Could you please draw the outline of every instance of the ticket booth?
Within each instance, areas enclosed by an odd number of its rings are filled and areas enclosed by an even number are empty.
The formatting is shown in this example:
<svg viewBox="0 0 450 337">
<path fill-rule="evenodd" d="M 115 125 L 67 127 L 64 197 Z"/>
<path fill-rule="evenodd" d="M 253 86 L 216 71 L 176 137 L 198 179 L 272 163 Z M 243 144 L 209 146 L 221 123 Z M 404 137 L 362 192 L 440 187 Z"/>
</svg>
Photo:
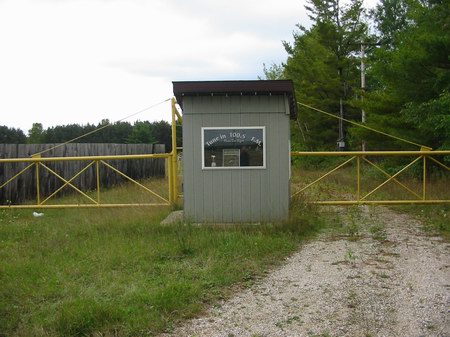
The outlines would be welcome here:
<svg viewBox="0 0 450 337">
<path fill-rule="evenodd" d="M 219 81 L 173 82 L 174 93 L 183 111 L 183 175 L 184 213 L 185 220 L 202 223 L 248 223 L 281 221 L 287 219 L 289 215 L 290 187 L 290 119 L 296 119 L 296 104 L 293 85 L 291 80 L 277 80 L 275 81 Z"/>
</svg>

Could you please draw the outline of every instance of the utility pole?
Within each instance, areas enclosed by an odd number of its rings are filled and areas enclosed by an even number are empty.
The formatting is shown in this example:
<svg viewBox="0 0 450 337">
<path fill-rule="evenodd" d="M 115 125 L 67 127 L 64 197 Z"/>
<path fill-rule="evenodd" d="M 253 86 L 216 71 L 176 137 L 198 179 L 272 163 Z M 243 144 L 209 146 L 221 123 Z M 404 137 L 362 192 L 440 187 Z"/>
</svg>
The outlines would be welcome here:
<svg viewBox="0 0 450 337">
<path fill-rule="evenodd" d="M 361 74 L 361 103 L 363 103 L 365 95 L 366 89 L 366 83 L 365 76 L 366 70 L 365 59 L 365 55 L 366 47 L 369 46 L 380 46 L 381 44 L 380 42 L 370 43 L 361 41 L 360 44 L 360 60 L 361 64 L 360 68 Z M 361 110 L 361 120 L 362 124 L 366 124 L 366 113 L 363 107 Z M 365 140 L 362 140 L 362 151 L 366 151 L 366 144 Z"/>
<path fill-rule="evenodd" d="M 339 152 L 340 151 L 344 151 L 345 149 L 345 140 L 344 135 L 343 120 L 344 116 L 343 105 L 343 101 L 341 97 L 340 99 L 340 110 L 339 129 L 339 138 L 337 143 Z"/>
<path fill-rule="evenodd" d="M 365 83 L 365 45 L 362 41 L 361 44 L 360 54 L 361 62 L 361 102 L 362 104 L 364 99 L 366 86 Z M 361 120 L 364 125 L 366 122 L 366 113 L 364 109 L 365 108 L 362 108 L 361 113 Z M 362 151 L 366 151 L 366 144 L 365 140 L 362 140 Z"/>
</svg>

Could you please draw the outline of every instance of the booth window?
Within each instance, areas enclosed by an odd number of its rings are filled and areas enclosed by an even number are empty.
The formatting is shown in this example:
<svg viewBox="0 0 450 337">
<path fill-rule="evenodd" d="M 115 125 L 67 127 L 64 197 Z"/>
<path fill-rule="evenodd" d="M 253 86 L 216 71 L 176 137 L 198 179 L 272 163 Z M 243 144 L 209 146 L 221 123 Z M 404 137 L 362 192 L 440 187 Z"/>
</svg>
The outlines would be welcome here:
<svg viewBox="0 0 450 337">
<path fill-rule="evenodd" d="M 204 169 L 225 168 L 265 168 L 265 127 L 224 127 L 222 128 L 202 127 L 202 166 Z"/>
</svg>

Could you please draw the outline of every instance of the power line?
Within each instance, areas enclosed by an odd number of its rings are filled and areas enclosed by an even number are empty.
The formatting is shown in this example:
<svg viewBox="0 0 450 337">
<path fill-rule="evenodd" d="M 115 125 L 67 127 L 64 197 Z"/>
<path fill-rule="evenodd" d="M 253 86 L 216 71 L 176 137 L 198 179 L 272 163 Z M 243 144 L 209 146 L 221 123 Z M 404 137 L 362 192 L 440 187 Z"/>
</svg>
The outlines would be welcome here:
<svg viewBox="0 0 450 337">
<path fill-rule="evenodd" d="M 433 150 L 430 147 L 423 145 L 404 139 L 400 137 L 389 134 L 378 130 L 359 123 L 340 117 L 333 114 L 308 105 L 300 102 L 297 102 L 297 104 L 318 112 L 322 113 L 326 115 L 349 123 L 369 130 L 397 140 L 399 140 L 406 143 L 414 145 L 426 150 Z"/>
<path fill-rule="evenodd" d="M 108 122 L 108 123 L 98 128 L 65 142 L 54 146 L 50 148 L 40 152 L 31 155 L 31 157 L 40 156 L 44 153 L 45 153 L 70 143 L 102 130 L 115 124 L 144 112 L 151 109 L 156 107 L 172 99 L 170 98 L 169 98 L 162 101 L 145 108 L 140 110 L 125 117 L 116 121 L 116 122 L 112 123 Z"/>
</svg>

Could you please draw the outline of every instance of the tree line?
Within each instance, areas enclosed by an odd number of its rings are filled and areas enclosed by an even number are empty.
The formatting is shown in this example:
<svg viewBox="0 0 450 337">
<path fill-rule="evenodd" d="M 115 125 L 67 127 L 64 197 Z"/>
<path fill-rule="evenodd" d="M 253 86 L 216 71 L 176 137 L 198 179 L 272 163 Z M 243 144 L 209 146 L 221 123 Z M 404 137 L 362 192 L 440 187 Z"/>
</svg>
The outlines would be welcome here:
<svg viewBox="0 0 450 337">
<path fill-rule="evenodd" d="M 363 109 L 366 115 L 365 125 L 435 149 L 450 149 L 450 2 L 446 0 L 381 0 L 377 6 L 371 10 L 365 9 L 361 0 L 309 0 L 306 9 L 313 24 L 308 28 L 298 24 L 293 34 L 293 43 L 283 42 L 288 58 L 281 64 L 273 64 L 263 69 L 265 79 L 292 79 L 295 85 L 297 101 L 354 121 L 361 122 Z M 338 120 L 329 117 L 303 106 L 299 106 L 298 120 L 292 126 L 292 142 L 297 150 L 335 150 L 340 136 Z M 345 150 L 359 150 L 364 142 L 367 150 L 417 150 L 415 146 L 357 127 L 345 124 L 342 133 Z M 361 87 L 362 60 L 364 64 L 366 85 Z"/>
<path fill-rule="evenodd" d="M 96 125 L 92 124 L 81 125 L 77 124 L 73 124 L 50 127 L 45 129 L 41 123 L 33 123 L 32 128 L 28 131 L 27 135 L 20 129 L 12 128 L 5 126 L 0 126 L 0 143 L 9 144 L 31 144 L 62 143 L 84 135 L 87 135 L 76 140 L 77 143 L 108 143 L 131 144 L 165 144 L 166 151 L 170 152 L 172 147 L 171 142 L 171 125 L 164 120 L 152 122 L 146 121 L 137 121 L 132 124 L 128 122 L 121 122 L 111 123 L 106 118 Z M 177 128 L 178 143 L 181 144 L 181 128 Z"/>
<path fill-rule="evenodd" d="M 297 101 L 353 121 L 362 122 L 362 110 L 366 117 L 364 122 L 366 126 L 436 149 L 450 149 L 450 0 L 381 0 L 377 6 L 370 10 L 364 8 L 362 0 L 308 0 L 307 11 L 313 24 L 308 28 L 299 24 L 293 34 L 293 43 L 282 42 L 289 57 L 281 64 L 273 64 L 263 69 L 265 79 L 292 79 L 295 85 Z M 359 150 L 364 144 L 368 150 L 414 150 L 418 147 L 361 128 L 345 124 L 340 128 L 338 121 L 303 106 L 299 106 L 298 119 L 292 125 L 292 142 L 294 150 L 335 150 L 338 143 L 345 144 L 344 150 Z M 119 122 L 81 139 L 80 142 L 153 143 L 164 143 L 170 151 L 170 125 L 165 121 L 156 122 L 141 121 L 133 123 Z M 42 124 L 36 122 L 26 136 L 21 130 L 0 126 L 0 143 L 52 143 L 63 142 L 77 137 L 109 123 L 106 119 L 97 125 L 80 125 L 74 124 L 43 129 Z M 365 87 L 361 86 L 362 60 L 365 66 Z M 178 135 L 180 145 L 181 128 Z"/>
</svg>

